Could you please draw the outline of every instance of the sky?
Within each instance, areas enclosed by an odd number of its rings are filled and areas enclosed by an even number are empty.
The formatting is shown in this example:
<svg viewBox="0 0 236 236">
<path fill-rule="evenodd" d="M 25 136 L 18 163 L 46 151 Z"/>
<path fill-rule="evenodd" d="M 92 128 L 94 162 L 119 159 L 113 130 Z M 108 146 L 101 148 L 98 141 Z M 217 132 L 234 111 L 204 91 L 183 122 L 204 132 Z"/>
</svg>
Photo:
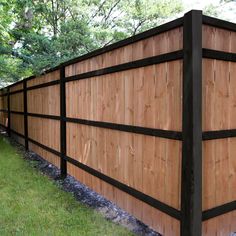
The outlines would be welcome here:
<svg viewBox="0 0 236 236">
<path fill-rule="evenodd" d="M 190 7 L 188 8 L 193 8 L 201 10 L 201 9 L 210 4 L 218 5 L 221 2 L 218 0 L 191 0 L 193 1 L 186 0 L 182 0 L 185 6 Z"/>
<path fill-rule="evenodd" d="M 192 9 L 196 9 L 201 10 L 208 5 L 213 4 L 211 5 L 218 6 L 219 14 L 219 18 L 233 22 L 235 22 L 236 24 L 236 1 L 231 2 L 227 3 L 221 3 L 221 1 L 219 0 L 182 0 L 187 10 L 188 11 Z"/>
</svg>

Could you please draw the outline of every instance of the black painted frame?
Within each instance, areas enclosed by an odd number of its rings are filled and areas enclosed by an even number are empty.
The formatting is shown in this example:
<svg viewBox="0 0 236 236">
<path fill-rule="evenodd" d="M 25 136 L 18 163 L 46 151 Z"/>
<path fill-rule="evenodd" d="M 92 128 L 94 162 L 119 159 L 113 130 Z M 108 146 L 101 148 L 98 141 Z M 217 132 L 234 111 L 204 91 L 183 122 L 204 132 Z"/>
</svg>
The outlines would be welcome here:
<svg viewBox="0 0 236 236">
<path fill-rule="evenodd" d="M 24 113 L 24 134 L 25 138 L 24 136 L 25 140 L 25 149 L 28 150 L 28 113 L 27 109 L 28 111 L 27 100 L 27 84 L 25 80 L 23 82 L 23 96 L 24 110 L 23 115 Z"/>
<path fill-rule="evenodd" d="M 7 131 L 9 138 L 11 135 L 11 122 L 10 107 L 10 88 L 7 88 L 8 92 L 7 90 L 7 106 L 8 106 L 7 110 L 8 116 L 8 124 Z"/>
<path fill-rule="evenodd" d="M 182 143 L 182 166 L 181 189 L 181 236 L 201 236 L 202 228 L 201 223 L 202 225 L 202 11 L 191 11 L 184 15 L 184 22 L 183 35 L 184 39 L 183 43 L 184 49 L 183 74 L 183 108 L 182 131 L 183 140 Z"/>
<path fill-rule="evenodd" d="M 61 154 L 60 162 L 61 178 L 66 178 L 67 174 L 67 163 L 65 158 L 66 154 L 66 123 L 65 119 L 66 115 L 66 98 L 65 79 L 65 67 L 61 67 L 60 70 L 60 156 Z"/>
</svg>

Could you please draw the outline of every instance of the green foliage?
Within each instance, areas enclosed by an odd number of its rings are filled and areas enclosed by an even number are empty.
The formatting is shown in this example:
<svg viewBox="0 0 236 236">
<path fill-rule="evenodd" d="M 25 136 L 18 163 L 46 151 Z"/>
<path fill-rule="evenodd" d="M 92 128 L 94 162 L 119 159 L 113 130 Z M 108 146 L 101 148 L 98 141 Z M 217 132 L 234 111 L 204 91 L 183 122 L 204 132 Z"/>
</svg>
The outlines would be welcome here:
<svg viewBox="0 0 236 236">
<path fill-rule="evenodd" d="M 126 28 L 129 34 L 134 35 L 139 32 L 141 32 L 156 26 L 167 19 L 168 17 L 173 16 L 177 13 L 183 11 L 183 6 L 181 2 L 177 0 L 162 0 L 158 1 L 154 0 L 133 0 L 129 1 L 125 1 L 123 7 L 126 13 L 125 20 L 121 21 L 121 27 Z"/>
<path fill-rule="evenodd" d="M 206 6 L 203 10 L 203 14 L 210 16 L 215 17 L 219 15 L 219 6 L 213 5 L 214 4 L 210 4 Z"/>
<path fill-rule="evenodd" d="M 169 17 L 181 12 L 183 8 L 181 0 L 162 0 L 158 1 L 154 0 L 0 0 L 0 79 L 9 80 L 16 80 L 30 75 L 39 73 L 62 62 L 104 46 L 158 25 Z"/>
</svg>

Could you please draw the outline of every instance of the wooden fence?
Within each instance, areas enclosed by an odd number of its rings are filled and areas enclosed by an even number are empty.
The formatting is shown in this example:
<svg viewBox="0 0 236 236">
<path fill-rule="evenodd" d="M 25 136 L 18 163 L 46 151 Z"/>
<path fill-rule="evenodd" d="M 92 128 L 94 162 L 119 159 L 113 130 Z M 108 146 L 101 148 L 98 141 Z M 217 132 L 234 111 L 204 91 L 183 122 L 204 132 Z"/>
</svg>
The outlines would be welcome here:
<svg viewBox="0 0 236 236">
<path fill-rule="evenodd" d="M 15 139 L 27 149 L 32 150 L 61 169 L 62 177 L 70 174 L 97 192 L 116 203 L 163 235 L 201 236 L 229 235 L 236 230 L 236 90 L 236 25 L 228 22 L 205 16 L 199 11 L 191 11 L 182 18 L 176 20 L 62 64 L 37 77 L 34 76 L 14 84 L 0 91 L 0 122 Z"/>
</svg>

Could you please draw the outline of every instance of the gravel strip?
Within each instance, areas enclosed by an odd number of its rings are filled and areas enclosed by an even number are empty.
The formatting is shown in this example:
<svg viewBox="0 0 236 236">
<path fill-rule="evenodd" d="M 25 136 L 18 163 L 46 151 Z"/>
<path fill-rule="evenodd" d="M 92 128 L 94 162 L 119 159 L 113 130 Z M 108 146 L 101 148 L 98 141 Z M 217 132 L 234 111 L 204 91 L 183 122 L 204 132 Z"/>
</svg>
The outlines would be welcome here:
<svg viewBox="0 0 236 236">
<path fill-rule="evenodd" d="M 24 147 L 16 142 L 12 138 L 9 139 L 10 143 L 17 147 L 17 150 L 23 155 L 24 159 L 33 163 L 33 167 L 49 177 L 51 179 L 62 189 L 67 192 L 72 193 L 77 200 L 82 203 L 96 210 L 102 214 L 106 219 L 110 220 L 115 223 L 119 224 L 127 228 L 131 231 L 138 235 L 147 236 L 162 236 L 154 231 L 149 227 L 125 211 L 120 208 L 115 204 L 89 188 L 77 180 L 73 177 L 69 175 L 64 179 L 60 179 L 60 170 L 55 166 L 51 164 L 33 152 L 24 150 Z M 0 133 L 6 137 L 7 137 L 6 132 L 0 131 Z"/>
</svg>

